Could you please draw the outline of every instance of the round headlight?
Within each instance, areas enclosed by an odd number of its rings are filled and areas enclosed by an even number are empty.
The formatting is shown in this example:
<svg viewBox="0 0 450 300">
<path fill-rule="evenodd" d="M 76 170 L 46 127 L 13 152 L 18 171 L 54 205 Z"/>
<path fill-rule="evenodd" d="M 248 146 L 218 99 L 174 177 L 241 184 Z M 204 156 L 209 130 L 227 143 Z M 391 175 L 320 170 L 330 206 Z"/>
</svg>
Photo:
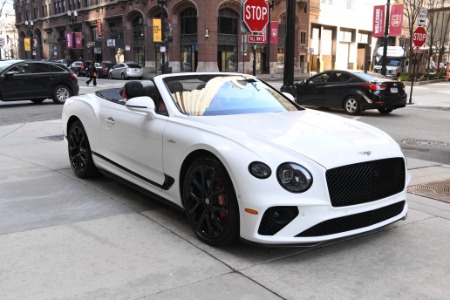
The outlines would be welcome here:
<svg viewBox="0 0 450 300">
<path fill-rule="evenodd" d="M 301 166 L 297 164 L 293 163 L 282 163 L 277 169 L 277 178 L 280 185 L 288 191 L 296 193 L 300 193 L 304 192 L 308 190 L 312 184 L 313 180 L 312 176 L 308 170 Z"/>
<path fill-rule="evenodd" d="M 249 166 L 249 172 L 254 176 L 257 178 L 261 179 L 265 179 L 269 177 L 271 175 L 271 171 L 270 167 L 265 164 L 261 162 L 252 162 Z"/>
</svg>

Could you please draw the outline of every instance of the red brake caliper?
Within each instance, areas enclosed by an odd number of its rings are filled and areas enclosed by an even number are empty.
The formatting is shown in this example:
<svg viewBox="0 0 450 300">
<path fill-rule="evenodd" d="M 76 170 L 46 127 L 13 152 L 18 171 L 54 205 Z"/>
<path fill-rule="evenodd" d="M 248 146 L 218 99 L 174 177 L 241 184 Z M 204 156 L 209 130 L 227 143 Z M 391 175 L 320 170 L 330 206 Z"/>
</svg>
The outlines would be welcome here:
<svg viewBox="0 0 450 300">
<path fill-rule="evenodd" d="M 226 196 L 223 194 L 221 194 L 217 196 L 217 201 L 218 205 L 223 206 L 225 206 L 226 202 Z M 227 213 L 224 211 L 220 211 L 219 210 L 218 215 L 221 220 L 226 220 L 227 216 Z M 216 182 L 216 189 L 218 190 L 223 188 L 223 183 L 221 179 L 219 178 Z"/>
</svg>

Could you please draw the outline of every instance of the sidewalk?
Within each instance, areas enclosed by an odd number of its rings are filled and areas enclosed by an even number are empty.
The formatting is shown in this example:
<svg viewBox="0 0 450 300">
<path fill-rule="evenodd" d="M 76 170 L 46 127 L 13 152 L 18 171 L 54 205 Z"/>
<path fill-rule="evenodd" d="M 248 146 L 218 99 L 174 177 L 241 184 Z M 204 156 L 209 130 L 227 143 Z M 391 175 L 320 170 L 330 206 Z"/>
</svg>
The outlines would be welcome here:
<svg viewBox="0 0 450 300">
<path fill-rule="evenodd" d="M 0 214 L 0 266 L 0 299 L 259 299 L 448 299 L 450 275 L 450 204 L 415 195 L 407 194 L 410 207 L 408 219 L 367 235 L 316 248 L 263 248 L 250 246 L 240 243 L 230 248 L 220 249 L 207 246 L 195 238 L 182 213 L 155 202 L 119 183 L 104 177 L 82 180 L 75 177 L 70 168 L 67 156 L 67 144 L 62 138 L 60 120 L 0 126 Z M 450 167 L 437 163 L 408 159 L 408 168 L 413 176 L 412 184 L 450 179 Z"/>
</svg>

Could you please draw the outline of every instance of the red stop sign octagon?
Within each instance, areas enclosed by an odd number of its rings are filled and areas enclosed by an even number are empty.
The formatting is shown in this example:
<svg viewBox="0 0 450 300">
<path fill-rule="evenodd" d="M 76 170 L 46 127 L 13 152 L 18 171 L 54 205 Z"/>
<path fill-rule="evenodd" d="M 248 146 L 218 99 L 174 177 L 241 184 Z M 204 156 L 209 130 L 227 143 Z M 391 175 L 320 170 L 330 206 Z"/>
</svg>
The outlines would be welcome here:
<svg viewBox="0 0 450 300">
<path fill-rule="evenodd" d="M 413 33 L 413 42 L 416 47 L 421 47 L 425 43 L 427 35 L 426 31 L 424 27 L 419 27 L 415 29 Z"/>
<path fill-rule="evenodd" d="M 268 22 L 268 18 L 269 8 L 268 3 L 264 0 L 245 0 L 243 3 L 243 20 L 246 25 L 251 32 L 262 32 Z"/>
</svg>

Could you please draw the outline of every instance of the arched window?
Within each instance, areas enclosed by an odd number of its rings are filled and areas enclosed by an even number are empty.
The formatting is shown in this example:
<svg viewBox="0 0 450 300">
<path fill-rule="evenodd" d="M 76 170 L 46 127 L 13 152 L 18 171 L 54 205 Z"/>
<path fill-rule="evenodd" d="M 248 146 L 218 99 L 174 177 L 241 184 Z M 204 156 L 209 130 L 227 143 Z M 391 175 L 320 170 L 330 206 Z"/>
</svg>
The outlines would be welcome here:
<svg viewBox="0 0 450 300">
<path fill-rule="evenodd" d="M 226 8 L 227 9 L 221 9 L 219 12 L 219 16 L 218 29 L 219 33 L 224 34 L 228 34 L 237 35 L 238 33 L 239 15 L 234 11 L 230 9 Z"/>
<path fill-rule="evenodd" d="M 238 71 L 238 55 L 237 51 L 238 47 L 238 38 L 239 18 L 239 14 L 233 10 L 228 8 L 224 8 L 219 11 L 218 24 L 218 48 L 217 59 L 218 67 L 220 71 Z"/>
<path fill-rule="evenodd" d="M 180 26 L 181 34 L 196 34 L 197 32 L 197 12 L 195 8 L 187 8 L 187 9 L 183 11 L 180 15 Z"/>
<path fill-rule="evenodd" d="M 143 20 L 142 16 L 138 15 L 140 16 L 135 17 L 132 22 L 133 34 L 133 58 L 134 62 L 140 64 L 141 66 L 145 66 L 145 53 L 144 49 L 145 45 L 144 40 L 144 31 Z"/>
<path fill-rule="evenodd" d="M 181 70 L 186 72 L 195 71 L 197 67 L 198 62 L 197 49 L 197 12 L 195 8 L 190 7 L 181 12 L 180 17 L 180 23 L 181 55 Z"/>
</svg>

